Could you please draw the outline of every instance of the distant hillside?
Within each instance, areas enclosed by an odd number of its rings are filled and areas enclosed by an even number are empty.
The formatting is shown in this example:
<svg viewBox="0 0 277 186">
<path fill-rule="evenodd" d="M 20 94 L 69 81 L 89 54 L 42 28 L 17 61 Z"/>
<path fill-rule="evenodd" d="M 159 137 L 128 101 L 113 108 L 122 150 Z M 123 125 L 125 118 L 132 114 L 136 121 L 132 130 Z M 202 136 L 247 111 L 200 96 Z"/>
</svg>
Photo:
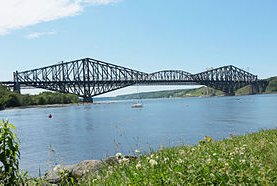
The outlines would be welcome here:
<svg viewBox="0 0 277 186">
<path fill-rule="evenodd" d="M 264 80 L 268 81 L 268 84 L 265 91 L 263 92 L 259 92 L 263 94 L 263 93 L 268 94 L 273 93 L 277 93 L 277 75 L 276 77 L 272 77 Z M 236 91 L 236 95 L 248 95 L 250 90 L 251 90 L 251 87 L 250 86 L 246 86 Z"/>
<path fill-rule="evenodd" d="M 148 92 L 144 92 L 137 94 L 138 93 L 133 94 L 121 95 L 116 97 L 115 99 L 142 99 L 161 98 L 182 97 L 190 97 L 207 96 L 211 96 L 213 95 L 218 96 L 223 95 L 223 92 L 221 91 L 215 90 L 211 88 L 203 87 L 199 87 L 201 88 L 191 89 L 186 89 L 170 90 L 162 91 Z"/>
<path fill-rule="evenodd" d="M 186 89 L 170 90 L 162 91 L 146 92 L 131 94 L 121 95 L 114 98 L 115 99 L 142 99 L 161 98 L 182 97 L 189 97 L 210 96 L 222 96 L 225 94 L 221 91 L 210 88 L 204 87 L 204 86 L 199 88 L 193 89 Z M 277 77 L 272 77 L 265 80 L 269 81 L 268 82 L 268 85 L 265 92 L 260 92 L 263 93 L 277 93 Z M 250 86 L 246 86 L 242 88 L 238 90 L 237 90 L 235 94 L 239 96 L 240 95 L 249 95 L 251 91 L 251 87 Z"/>
<path fill-rule="evenodd" d="M 266 89 L 265 93 L 277 93 L 277 76 L 273 77 L 272 77 L 268 79 L 267 79 L 269 83 Z"/>
</svg>

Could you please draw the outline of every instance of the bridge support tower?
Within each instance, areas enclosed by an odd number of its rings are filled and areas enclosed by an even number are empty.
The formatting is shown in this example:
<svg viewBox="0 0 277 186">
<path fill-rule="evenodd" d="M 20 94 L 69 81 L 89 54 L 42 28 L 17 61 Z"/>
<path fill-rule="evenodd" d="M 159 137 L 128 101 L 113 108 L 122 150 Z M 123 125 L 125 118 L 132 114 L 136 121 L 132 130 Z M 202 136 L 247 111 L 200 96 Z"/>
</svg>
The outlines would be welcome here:
<svg viewBox="0 0 277 186">
<path fill-rule="evenodd" d="M 14 82 L 13 91 L 20 94 L 21 90 L 20 92 L 20 84 L 18 80 L 18 71 L 17 71 L 13 73 L 14 77 Z"/>
<path fill-rule="evenodd" d="M 84 97 L 83 100 L 84 103 L 93 103 L 93 98 L 91 97 Z"/>
</svg>

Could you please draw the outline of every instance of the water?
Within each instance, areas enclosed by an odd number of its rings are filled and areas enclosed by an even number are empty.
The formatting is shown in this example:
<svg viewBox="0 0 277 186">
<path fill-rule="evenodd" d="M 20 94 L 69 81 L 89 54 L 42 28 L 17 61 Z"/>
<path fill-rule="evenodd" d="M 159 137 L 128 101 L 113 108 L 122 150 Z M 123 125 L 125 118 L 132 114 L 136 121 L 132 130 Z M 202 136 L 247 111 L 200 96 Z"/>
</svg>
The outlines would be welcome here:
<svg viewBox="0 0 277 186">
<path fill-rule="evenodd" d="M 46 171 L 49 167 L 49 163 L 53 164 L 57 162 L 67 164 L 76 163 L 82 160 L 89 159 L 102 159 L 117 152 L 121 152 L 127 154 L 133 154 L 137 148 L 146 153 L 151 149 L 157 149 L 161 146 L 169 146 L 185 144 L 195 144 L 206 135 L 211 136 L 215 139 L 222 139 L 227 137 L 231 134 L 238 135 L 265 129 L 277 127 L 277 95 L 257 95 L 253 96 L 231 97 L 194 98 L 142 100 L 143 105 L 143 109 L 135 109 L 131 108 L 133 101 L 124 101 L 107 104 L 95 104 L 75 105 L 64 107 L 16 109 L 1 111 L 0 118 L 4 119 L 8 119 L 17 126 L 17 133 L 21 141 L 21 168 L 28 170 L 33 175 L 37 175 L 39 167 L 42 171 Z M 55 153 L 50 154 L 51 148 L 55 148 Z M 52 119 L 47 118 L 50 113 L 53 115 Z"/>
</svg>

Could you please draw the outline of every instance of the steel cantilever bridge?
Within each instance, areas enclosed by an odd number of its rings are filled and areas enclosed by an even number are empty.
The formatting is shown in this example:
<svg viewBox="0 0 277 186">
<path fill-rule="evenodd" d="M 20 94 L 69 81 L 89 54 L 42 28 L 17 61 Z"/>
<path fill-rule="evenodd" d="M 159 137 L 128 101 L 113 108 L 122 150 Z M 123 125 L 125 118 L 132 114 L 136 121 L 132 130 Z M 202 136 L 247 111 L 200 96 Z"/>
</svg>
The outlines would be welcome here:
<svg viewBox="0 0 277 186">
<path fill-rule="evenodd" d="M 119 66 L 90 58 L 85 58 L 83 59 L 61 63 L 36 69 L 19 72 L 14 72 L 14 81 L 5 83 L 12 85 L 14 91 L 20 92 L 20 86 L 31 86 L 36 88 L 40 88 L 63 93 L 71 93 L 83 98 L 87 102 L 92 102 L 92 97 L 129 86 L 137 84 L 142 85 L 205 85 L 222 91 L 227 95 L 234 95 L 234 91 L 247 85 L 252 85 L 252 90 L 257 90 L 261 81 L 258 80 L 257 76 L 231 65 L 218 68 L 195 74 L 193 74 L 179 70 L 168 70 L 151 73 L 147 73 Z"/>
</svg>

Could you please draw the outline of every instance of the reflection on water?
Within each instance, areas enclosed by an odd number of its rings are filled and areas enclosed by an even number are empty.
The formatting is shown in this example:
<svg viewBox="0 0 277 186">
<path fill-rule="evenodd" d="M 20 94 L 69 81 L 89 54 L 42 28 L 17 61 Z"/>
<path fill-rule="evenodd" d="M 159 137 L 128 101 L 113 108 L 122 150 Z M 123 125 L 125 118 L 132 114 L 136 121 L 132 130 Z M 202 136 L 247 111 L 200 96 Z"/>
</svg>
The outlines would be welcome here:
<svg viewBox="0 0 277 186">
<path fill-rule="evenodd" d="M 48 168 L 47 161 L 52 159 L 49 156 L 49 145 L 53 146 L 64 164 L 75 163 L 81 160 L 90 159 L 101 159 L 109 155 L 113 155 L 117 152 L 132 153 L 139 148 L 143 151 L 147 152 L 150 148 L 155 149 L 162 145 L 167 146 L 185 144 L 195 144 L 206 135 L 211 136 L 216 139 L 227 138 L 231 133 L 236 135 L 256 131 L 260 129 L 277 128 L 277 112 L 276 108 L 277 102 L 277 95 L 261 95 L 257 96 L 231 97 L 195 98 L 143 100 L 144 107 L 140 109 L 131 109 L 132 101 L 115 102 L 111 104 L 87 104 L 64 107 L 17 109 L 0 111 L 0 119 L 8 119 L 17 126 L 17 133 L 21 140 L 21 168 L 27 169 L 34 175 L 36 175 L 39 167 L 44 171 Z M 53 118 L 49 119 L 48 116 L 51 112 Z"/>
</svg>

